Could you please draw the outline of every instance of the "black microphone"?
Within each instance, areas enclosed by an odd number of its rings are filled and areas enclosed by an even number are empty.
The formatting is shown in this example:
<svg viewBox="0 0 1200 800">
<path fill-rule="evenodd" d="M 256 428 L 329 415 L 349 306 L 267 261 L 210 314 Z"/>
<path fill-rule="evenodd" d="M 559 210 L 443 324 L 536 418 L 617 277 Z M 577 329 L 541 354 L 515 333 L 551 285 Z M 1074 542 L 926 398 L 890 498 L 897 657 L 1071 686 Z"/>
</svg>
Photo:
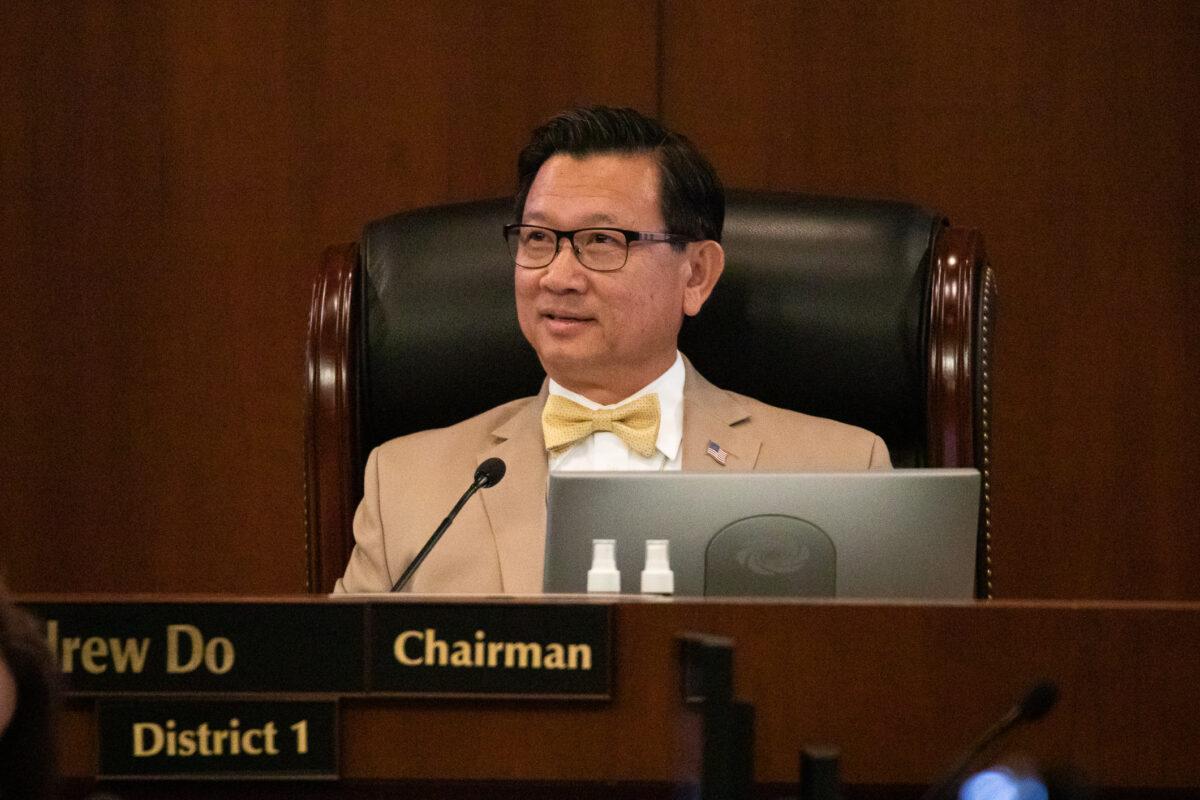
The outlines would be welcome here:
<svg viewBox="0 0 1200 800">
<path fill-rule="evenodd" d="M 412 576 L 449 527 L 460 511 L 473 494 L 480 489 L 493 486 L 500 482 L 506 471 L 506 463 L 498 458 L 489 458 L 480 464 L 475 472 L 473 482 L 430 538 L 393 586 L 391 592 L 398 592 L 408 583 Z"/>
<path fill-rule="evenodd" d="M 1005 715 L 982 734 L 976 741 L 945 775 L 931 786 L 929 790 L 922 796 L 922 800 L 934 800 L 944 795 L 962 776 L 976 758 L 990 746 L 1015 727 L 1023 723 L 1036 721 L 1049 712 L 1058 700 L 1058 689 L 1055 683 L 1045 679 L 1031 687 L 1023 696 Z"/>
</svg>

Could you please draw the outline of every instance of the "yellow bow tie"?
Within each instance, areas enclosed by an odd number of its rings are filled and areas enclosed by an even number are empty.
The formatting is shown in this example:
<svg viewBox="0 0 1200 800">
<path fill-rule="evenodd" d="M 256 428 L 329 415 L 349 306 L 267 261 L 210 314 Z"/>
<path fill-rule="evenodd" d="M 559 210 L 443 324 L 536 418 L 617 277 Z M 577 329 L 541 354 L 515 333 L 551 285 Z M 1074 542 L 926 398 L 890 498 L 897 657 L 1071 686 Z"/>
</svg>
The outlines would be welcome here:
<svg viewBox="0 0 1200 800">
<path fill-rule="evenodd" d="M 637 398 L 614 409 L 593 410 L 558 395 L 549 395 L 542 414 L 542 422 L 546 449 L 551 452 L 560 452 L 597 431 L 609 431 L 615 434 L 633 451 L 644 457 L 650 457 L 655 451 L 660 422 L 658 395 L 652 393 Z"/>
</svg>

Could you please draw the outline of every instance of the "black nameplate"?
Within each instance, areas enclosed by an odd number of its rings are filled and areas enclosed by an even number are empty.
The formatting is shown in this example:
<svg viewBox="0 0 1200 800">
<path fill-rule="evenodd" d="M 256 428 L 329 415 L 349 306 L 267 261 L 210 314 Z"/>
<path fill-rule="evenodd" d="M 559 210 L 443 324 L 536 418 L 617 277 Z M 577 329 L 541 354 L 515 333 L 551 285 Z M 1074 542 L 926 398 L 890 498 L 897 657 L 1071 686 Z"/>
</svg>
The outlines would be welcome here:
<svg viewBox="0 0 1200 800">
<path fill-rule="evenodd" d="M 251 692 L 294 693 L 357 693 L 364 689 L 363 606 L 353 604 L 265 603 L 62 603 L 24 606 L 43 621 L 46 638 L 72 694 L 95 694 L 143 692 L 228 693 Z"/>
<path fill-rule="evenodd" d="M 370 692 L 418 695 L 607 699 L 611 696 L 612 618 L 610 606 L 551 604 L 439 604 L 392 603 L 370 605 Z"/>
<path fill-rule="evenodd" d="M 301 779 L 338 777 L 337 707 L 335 702 L 164 700 L 148 701 L 98 701 L 99 777 L 110 778 L 293 778 Z"/>
</svg>

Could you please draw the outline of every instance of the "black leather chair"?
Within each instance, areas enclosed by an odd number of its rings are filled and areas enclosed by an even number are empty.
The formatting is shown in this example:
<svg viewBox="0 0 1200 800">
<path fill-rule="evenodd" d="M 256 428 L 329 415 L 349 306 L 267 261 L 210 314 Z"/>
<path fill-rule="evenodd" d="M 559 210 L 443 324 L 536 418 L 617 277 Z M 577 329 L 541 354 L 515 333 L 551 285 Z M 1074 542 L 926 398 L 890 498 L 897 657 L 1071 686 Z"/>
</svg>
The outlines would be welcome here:
<svg viewBox="0 0 1200 800">
<path fill-rule="evenodd" d="M 990 596 L 990 388 L 996 285 L 978 231 L 950 227 L 943 215 L 904 203 L 731 191 L 725 224 L 726 272 L 700 316 L 686 322 L 680 348 L 710 381 L 772 404 L 853 423 L 882 435 L 897 466 L 974 466 L 984 473 L 976 585 L 979 596 Z M 351 521 L 362 492 L 362 468 L 370 449 L 396 435 L 454 423 L 508 400 L 537 392 L 544 373 L 516 325 L 511 264 L 500 229 L 511 217 L 511 201 L 504 199 L 437 207 L 399 214 L 367 224 L 359 243 L 330 247 L 314 285 L 308 340 L 306 457 L 308 584 L 310 591 L 327 592 L 343 571 L 353 544 Z"/>
</svg>

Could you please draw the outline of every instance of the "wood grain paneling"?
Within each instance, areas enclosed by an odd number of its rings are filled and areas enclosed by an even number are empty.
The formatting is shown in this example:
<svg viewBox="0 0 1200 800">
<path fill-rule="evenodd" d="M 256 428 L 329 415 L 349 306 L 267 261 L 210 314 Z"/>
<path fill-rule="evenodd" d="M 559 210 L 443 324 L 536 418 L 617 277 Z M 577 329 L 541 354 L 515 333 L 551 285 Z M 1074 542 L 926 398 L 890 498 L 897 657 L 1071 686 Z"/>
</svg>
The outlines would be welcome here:
<svg viewBox="0 0 1200 800">
<path fill-rule="evenodd" d="M 693 135 L 732 186 L 913 199 L 949 213 L 956 223 L 981 228 L 1000 280 L 995 455 L 995 590 L 997 597 L 1200 597 L 1200 526 L 1189 495 L 1200 476 L 1200 433 L 1195 412 L 1200 299 L 1193 256 L 1198 234 L 1197 193 L 1200 12 L 1194 3 L 1090 4 L 903 2 L 882 4 L 758 3 L 738 9 L 705 0 L 668 0 L 664 7 L 662 112 L 668 123 Z"/>
<path fill-rule="evenodd" d="M 1200 644 L 1195 605 L 994 603 L 971 605 L 721 602 L 717 599 L 663 604 L 629 603 L 618 605 L 616 699 L 612 705 L 533 707 L 499 703 L 404 703 L 401 712 L 375 701 L 348 702 L 343 776 L 361 778 L 445 779 L 668 780 L 676 775 L 681 721 L 675 638 L 681 631 L 701 631 L 735 640 L 736 696 L 755 705 L 755 772 L 758 782 L 795 782 L 798 750 L 809 743 L 836 743 L 842 752 L 841 777 L 850 784 L 926 784 L 1039 679 L 1051 678 L 1060 686 L 1061 702 L 1046 719 L 1008 738 L 993 759 L 1032 759 L 1043 767 L 1072 766 L 1096 786 L 1195 787 L 1197 771 L 1191 754 L 1200 734 L 1192 711 L 1200 697 L 1190 647 Z M 634 729 L 643 747 L 608 747 L 604 744 L 627 740 Z M 412 730 L 422 730 L 421 740 L 398 751 L 395 741 L 411 741 Z M 1148 658 L 1158 665 L 1153 674 L 1139 678 Z"/>
<path fill-rule="evenodd" d="M 429 2 L 367 4 L 355 2 L 5 4 L 0 25 L 3 208 L 0 352 L 4 358 L 0 568 L 15 589 L 303 591 L 302 404 L 303 340 L 311 281 L 324 244 L 354 239 L 363 222 L 405 207 L 512 192 L 516 151 L 536 122 L 575 102 L 620 102 L 655 110 L 655 9 L 625 2 L 600 2 L 577 8 Z"/>
<path fill-rule="evenodd" d="M 613 700 L 601 703 L 353 697 L 342 698 L 341 775 L 349 781 L 676 781 L 696 777 L 695 720 L 681 702 L 677 637 L 683 632 L 705 632 L 734 640 L 735 695 L 755 706 L 755 776 L 760 783 L 795 784 L 799 749 L 811 743 L 835 743 L 841 750 L 840 776 L 850 784 L 918 786 L 932 781 L 964 747 L 1005 713 L 1033 683 L 1049 679 L 1059 686 L 1059 702 L 1043 720 L 1016 730 L 979 762 L 1073 769 L 1104 798 L 1123 787 L 1121 796 L 1160 797 L 1157 791 L 1194 789 L 1200 782 L 1200 724 L 1195 713 L 1200 693 L 1194 654 L 1200 645 L 1200 605 L 1193 603 L 1106 603 L 1002 601 L 934 604 L 670 599 L 645 601 L 633 596 L 614 607 L 615 665 Z M 81 778 L 95 771 L 94 716 L 80 703 L 63 725 L 63 774 Z"/>
</svg>

